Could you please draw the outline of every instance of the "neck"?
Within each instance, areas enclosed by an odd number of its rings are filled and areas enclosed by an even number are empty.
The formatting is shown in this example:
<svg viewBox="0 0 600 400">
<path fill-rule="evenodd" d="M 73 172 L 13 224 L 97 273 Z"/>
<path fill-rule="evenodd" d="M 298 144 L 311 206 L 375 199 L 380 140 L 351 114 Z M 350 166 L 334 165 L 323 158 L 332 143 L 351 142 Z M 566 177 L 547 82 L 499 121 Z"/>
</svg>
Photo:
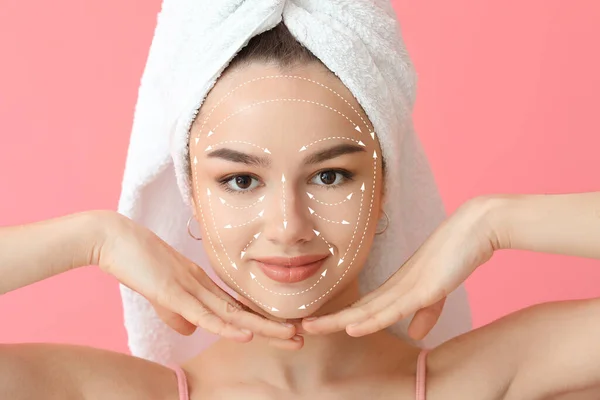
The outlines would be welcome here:
<svg viewBox="0 0 600 400">
<path fill-rule="evenodd" d="M 327 335 L 314 335 L 304 334 L 304 346 L 297 351 L 279 349 L 269 344 L 267 338 L 256 336 L 249 343 L 238 343 L 226 340 L 219 340 L 209 351 L 214 357 L 219 359 L 227 365 L 227 373 L 254 382 L 264 382 L 282 389 L 301 390 L 324 385 L 328 382 L 350 379 L 355 379 L 369 375 L 390 372 L 399 366 L 404 354 L 408 357 L 414 356 L 415 348 L 385 330 L 369 335 L 355 338 L 342 331 Z M 341 309 L 359 298 L 358 282 L 348 287 L 320 309 L 315 315 L 322 315 Z M 233 366 L 234 370 L 228 369 Z"/>
</svg>

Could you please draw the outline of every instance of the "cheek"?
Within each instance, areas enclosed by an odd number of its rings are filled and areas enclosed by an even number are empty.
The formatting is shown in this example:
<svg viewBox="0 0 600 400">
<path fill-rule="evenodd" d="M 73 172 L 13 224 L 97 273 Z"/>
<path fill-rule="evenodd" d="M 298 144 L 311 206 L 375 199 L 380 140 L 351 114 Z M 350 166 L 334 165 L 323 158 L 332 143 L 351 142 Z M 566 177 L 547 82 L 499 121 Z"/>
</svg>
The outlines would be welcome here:
<svg viewBox="0 0 600 400">
<path fill-rule="evenodd" d="M 241 254 L 233 254 L 233 252 L 238 253 L 237 249 L 244 250 L 250 242 L 256 239 L 257 230 L 255 222 L 261 218 L 264 213 L 264 207 L 260 204 L 251 204 L 245 205 L 238 201 L 234 203 L 230 198 L 239 196 L 223 196 L 213 189 L 207 189 L 207 195 L 200 199 L 200 204 L 202 205 L 203 223 L 203 230 L 205 235 L 209 236 L 213 239 L 214 249 L 211 248 L 212 252 L 220 253 L 224 252 L 233 259 L 238 258 Z"/>
<path fill-rule="evenodd" d="M 363 250 L 368 247 L 366 242 L 370 242 L 369 237 L 373 235 L 377 220 L 376 216 L 377 212 L 378 197 L 372 186 L 374 182 L 359 183 L 347 190 L 340 196 L 337 190 L 322 190 L 314 199 L 322 203 L 319 206 L 322 213 L 315 222 L 319 225 L 324 235 L 324 239 L 331 242 L 337 247 L 341 257 L 345 259 L 356 250 Z M 327 202 L 327 206 L 322 204 Z"/>
<path fill-rule="evenodd" d="M 234 195 L 227 196 L 216 184 L 204 189 L 202 196 L 196 195 L 196 201 L 199 206 L 196 211 L 202 224 L 203 244 L 213 271 L 218 275 L 221 280 L 235 290 L 239 289 L 239 285 L 246 287 L 248 276 L 244 274 L 244 252 L 257 238 L 257 232 L 256 221 L 260 218 L 258 214 L 263 211 L 262 204 L 255 205 L 242 203 L 247 201 L 246 196 Z"/>
</svg>

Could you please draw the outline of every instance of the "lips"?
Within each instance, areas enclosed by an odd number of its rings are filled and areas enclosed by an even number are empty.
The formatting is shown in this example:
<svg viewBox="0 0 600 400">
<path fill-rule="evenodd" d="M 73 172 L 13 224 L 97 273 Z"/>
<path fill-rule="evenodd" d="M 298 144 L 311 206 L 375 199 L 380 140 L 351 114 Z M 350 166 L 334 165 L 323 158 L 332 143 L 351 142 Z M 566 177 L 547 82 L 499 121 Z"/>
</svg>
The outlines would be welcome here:
<svg viewBox="0 0 600 400">
<path fill-rule="evenodd" d="M 296 283 L 307 279 L 315 274 L 321 267 L 329 255 L 329 254 L 324 255 L 306 255 L 295 257 L 267 257 L 255 259 L 259 267 L 267 277 L 277 282 L 284 283 Z"/>
</svg>

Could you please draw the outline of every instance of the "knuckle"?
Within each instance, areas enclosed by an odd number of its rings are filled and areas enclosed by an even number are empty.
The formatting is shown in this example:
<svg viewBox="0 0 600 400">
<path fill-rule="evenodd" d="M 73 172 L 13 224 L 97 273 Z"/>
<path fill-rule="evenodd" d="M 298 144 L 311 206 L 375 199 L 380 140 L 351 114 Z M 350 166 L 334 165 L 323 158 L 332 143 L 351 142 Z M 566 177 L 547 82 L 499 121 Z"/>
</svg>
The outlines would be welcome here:
<svg viewBox="0 0 600 400">
<path fill-rule="evenodd" d="M 375 325 L 377 329 L 378 330 L 382 330 L 386 328 L 387 326 L 385 318 L 381 317 L 377 317 L 373 320 L 375 320 Z"/>
<path fill-rule="evenodd" d="M 232 303 L 225 301 L 224 300 L 225 306 L 224 304 L 226 314 L 238 314 L 243 309 L 236 303 Z"/>
<path fill-rule="evenodd" d="M 204 327 L 209 325 L 210 320 L 212 313 L 211 311 L 204 307 L 198 307 L 196 319 L 198 323 L 198 324 Z"/>
<path fill-rule="evenodd" d="M 369 303 L 363 307 L 357 308 L 356 311 L 359 314 L 359 318 L 364 319 L 368 319 L 374 316 L 376 312 L 376 309 L 374 305 Z"/>
<path fill-rule="evenodd" d="M 396 322 L 401 320 L 405 318 L 406 316 L 402 310 L 396 310 L 396 311 L 393 316 L 393 318 L 395 321 Z"/>
</svg>

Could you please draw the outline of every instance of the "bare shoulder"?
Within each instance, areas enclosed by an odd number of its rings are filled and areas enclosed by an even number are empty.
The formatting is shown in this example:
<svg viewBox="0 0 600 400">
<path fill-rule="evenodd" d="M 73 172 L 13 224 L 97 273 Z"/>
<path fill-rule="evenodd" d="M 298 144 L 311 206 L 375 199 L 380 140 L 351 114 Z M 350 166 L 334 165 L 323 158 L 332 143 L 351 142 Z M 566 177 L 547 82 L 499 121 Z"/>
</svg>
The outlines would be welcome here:
<svg viewBox="0 0 600 400">
<path fill-rule="evenodd" d="M 519 332 L 523 329 L 525 320 L 534 308 L 528 308 L 508 315 L 486 325 L 454 338 L 431 350 L 427 358 L 428 380 L 428 399 L 434 400 L 443 399 L 448 400 L 470 398 L 481 400 L 496 400 L 505 399 L 516 373 L 520 359 L 517 355 L 523 342 L 519 337 Z"/>
<path fill-rule="evenodd" d="M 178 400 L 177 381 L 175 373 L 170 369 L 160 364 L 125 354 L 83 346 L 61 344 L 28 343 L 24 344 L 0 344 L 0 392 L 15 400 L 35 398 L 54 399 L 76 399 L 96 400 L 109 398 L 114 399 L 141 399 Z"/>
<path fill-rule="evenodd" d="M 450 340 L 432 350 L 428 358 L 428 396 L 429 400 L 468 398 L 496 400 L 545 399 L 551 398 L 570 399 L 598 398 L 600 394 L 600 346 L 597 341 L 600 331 L 596 316 L 600 313 L 600 301 L 596 299 L 587 299 L 544 303 L 528 307 L 510 314 L 482 327 Z"/>
</svg>

